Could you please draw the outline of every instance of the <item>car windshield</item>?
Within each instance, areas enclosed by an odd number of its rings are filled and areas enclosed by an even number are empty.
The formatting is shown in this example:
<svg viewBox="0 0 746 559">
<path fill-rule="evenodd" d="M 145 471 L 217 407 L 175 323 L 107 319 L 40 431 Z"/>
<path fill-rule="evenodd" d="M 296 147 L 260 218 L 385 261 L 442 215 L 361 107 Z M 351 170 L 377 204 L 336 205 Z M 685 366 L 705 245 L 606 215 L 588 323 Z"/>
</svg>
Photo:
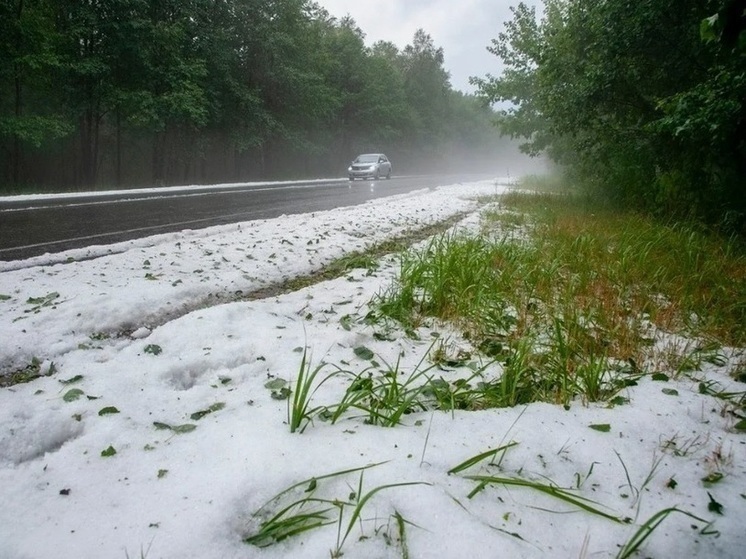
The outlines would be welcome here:
<svg viewBox="0 0 746 559">
<path fill-rule="evenodd" d="M 355 163 L 373 163 L 378 162 L 379 156 L 376 154 L 364 154 L 366 155 L 361 155 L 356 158 Z"/>
</svg>

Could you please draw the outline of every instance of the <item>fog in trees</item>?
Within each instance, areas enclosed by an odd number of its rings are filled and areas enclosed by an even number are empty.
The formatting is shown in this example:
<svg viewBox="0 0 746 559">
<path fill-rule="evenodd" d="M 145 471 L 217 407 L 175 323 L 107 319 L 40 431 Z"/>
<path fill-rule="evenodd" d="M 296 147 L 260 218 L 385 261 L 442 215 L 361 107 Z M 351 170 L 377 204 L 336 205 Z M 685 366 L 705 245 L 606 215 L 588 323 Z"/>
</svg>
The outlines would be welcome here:
<svg viewBox="0 0 746 559">
<path fill-rule="evenodd" d="M 338 19 L 308 0 L 10 0 L 0 3 L 0 192 L 44 191 L 223 182 L 278 178 L 343 176 L 350 160 L 360 151 L 386 152 L 394 162 L 397 173 L 437 172 L 457 170 L 503 172 L 521 159 L 513 144 L 499 134 L 493 124 L 495 114 L 486 99 L 452 89 L 442 51 L 424 29 L 418 30 L 404 49 L 383 41 L 367 48 L 364 33 L 350 17 Z"/>
</svg>

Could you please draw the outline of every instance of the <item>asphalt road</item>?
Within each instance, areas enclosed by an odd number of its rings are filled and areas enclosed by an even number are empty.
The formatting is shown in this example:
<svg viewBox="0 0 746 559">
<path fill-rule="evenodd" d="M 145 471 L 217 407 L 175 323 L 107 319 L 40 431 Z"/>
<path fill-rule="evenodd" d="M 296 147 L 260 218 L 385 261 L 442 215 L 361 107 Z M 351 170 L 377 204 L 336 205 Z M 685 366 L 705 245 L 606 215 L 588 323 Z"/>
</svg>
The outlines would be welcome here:
<svg viewBox="0 0 746 559">
<path fill-rule="evenodd" d="M 94 245 L 104 245 L 161 233 L 202 228 L 216 225 L 270 218 L 285 214 L 307 213 L 363 203 L 368 200 L 404 193 L 423 188 L 493 178 L 489 176 L 454 175 L 450 176 L 425 176 L 393 177 L 389 180 L 351 182 L 345 179 L 301 182 L 234 185 L 221 185 L 188 189 L 131 190 L 113 193 L 46 197 L 9 197 L 0 199 L 0 260 L 8 261 Z"/>
</svg>

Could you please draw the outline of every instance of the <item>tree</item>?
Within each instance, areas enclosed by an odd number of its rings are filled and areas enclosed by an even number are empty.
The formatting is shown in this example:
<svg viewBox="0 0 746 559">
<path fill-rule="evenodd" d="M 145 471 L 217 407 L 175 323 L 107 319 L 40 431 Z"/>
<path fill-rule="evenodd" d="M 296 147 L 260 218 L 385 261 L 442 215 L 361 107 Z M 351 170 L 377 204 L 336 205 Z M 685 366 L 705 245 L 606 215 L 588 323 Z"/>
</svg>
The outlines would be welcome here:
<svg viewBox="0 0 746 559">
<path fill-rule="evenodd" d="M 413 43 L 401 50 L 389 42 L 366 47 L 364 34 L 351 17 L 336 19 L 310 0 L 6 0 L 0 4 L 0 113 L 1 187 L 58 189 L 221 181 L 265 177 L 317 176 L 340 172 L 357 150 L 394 153 L 398 169 L 443 161 L 458 140 L 477 145 L 485 139 L 483 126 L 470 130 L 466 123 L 484 122 L 484 108 L 469 97 L 453 95 L 443 63 L 443 52 L 422 29 L 415 34 Z"/>
<path fill-rule="evenodd" d="M 490 48 L 507 66 L 502 76 L 475 79 L 481 95 L 491 102 L 513 102 L 514 108 L 502 110 L 499 124 L 504 132 L 527 139 L 523 148 L 531 154 L 545 150 L 583 184 L 604 197 L 668 216 L 695 217 L 713 223 L 724 220 L 744 223 L 743 187 L 746 182 L 743 164 L 744 53 L 735 47 L 725 51 L 701 40 L 699 27 L 710 12 L 712 3 L 704 0 L 659 0 L 637 3 L 620 0 L 545 0 L 542 20 L 537 20 L 534 10 L 521 3 L 514 11 L 512 19 Z"/>
<path fill-rule="evenodd" d="M 2 177 L 17 187 L 23 179 L 23 151 L 28 148 L 38 148 L 48 141 L 64 137 L 72 132 L 72 127 L 60 107 L 58 92 L 54 87 L 55 77 L 59 75 L 61 61 L 55 47 L 59 38 L 54 25 L 54 2 L 42 0 L 17 0 L 0 4 L 0 83 L 4 85 L 0 90 L 0 144 L 5 154 L 9 176 Z"/>
<path fill-rule="evenodd" d="M 412 137 L 417 145 L 424 146 L 430 142 L 439 143 L 444 139 L 444 118 L 447 112 L 448 94 L 451 88 L 449 73 L 443 68 L 444 60 L 443 48 L 435 48 L 433 40 L 424 30 L 418 29 L 415 33 L 412 44 L 405 47 L 402 56 L 404 83 L 407 100 L 414 114 Z"/>
</svg>

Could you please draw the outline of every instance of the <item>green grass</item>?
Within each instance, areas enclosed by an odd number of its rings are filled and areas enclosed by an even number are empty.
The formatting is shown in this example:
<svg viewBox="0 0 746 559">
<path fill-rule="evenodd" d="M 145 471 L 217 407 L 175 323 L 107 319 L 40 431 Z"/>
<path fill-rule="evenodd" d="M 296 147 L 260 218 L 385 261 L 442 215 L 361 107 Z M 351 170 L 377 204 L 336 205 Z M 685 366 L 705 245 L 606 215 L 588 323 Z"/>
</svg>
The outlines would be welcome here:
<svg viewBox="0 0 746 559">
<path fill-rule="evenodd" d="M 480 463 L 489 458 L 490 460 L 489 465 L 499 465 L 508 449 L 519 444 L 518 442 L 512 441 L 511 442 L 494 449 L 489 450 L 478 454 L 464 461 L 448 470 L 448 474 L 458 474 Z M 495 462 L 495 458 L 499 455 L 500 455 L 499 461 Z"/>
<path fill-rule="evenodd" d="M 692 331 L 706 338 L 716 338 L 722 343 L 742 346 L 746 340 L 746 248 L 741 240 L 721 237 L 701 231 L 697 226 L 684 223 L 666 225 L 633 213 L 615 212 L 591 206 L 584 200 L 569 196 L 527 195 L 512 192 L 501 199 L 503 206 L 532 215 L 535 225 L 528 244 L 539 248 L 560 272 L 558 292 L 569 288 L 574 295 L 605 302 L 596 308 L 609 313 L 622 311 L 648 313 L 655 322 L 670 330 Z M 585 299 L 582 304 L 587 307 L 590 303 Z"/>
<path fill-rule="evenodd" d="M 415 330 L 433 318 L 456 324 L 485 356 L 503 364 L 503 377 L 498 381 L 479 385 L 484 389 L 479 397 L 469 390 L 440 390 L 439 397 L 451 398 L 451 407 L 510 406 L 541 400 L 565 405 L 577 400 L 584 402 L 607 401 L 645 372 L 668 371 L 674 376 L 699 370 L 704 363 L 722 363 L 721 346 L 746 346 L 746 247 L 737 240 L 716 237 L 684 224 L 664 225 L 633 213 L 611 212 L 572 195 L 511 192 L 496 199 L 484 214 L 481 234 L 447 233 L 431 239 L 423 248 L 402 253 L 397 281 L 380 293 L 374 303 L 377 314 L 398 321 L 406 331 Z M 669 353 L 653 346 L 650 325 L 662 331 L 680 334 L 702 342 L 687 348 L 671 347 Z M 504 232 L 520 227 L 520 235 Z"/>
<path fill-rule="evenodd" d="M 427 410 L 425 392 L 431 380 L 429 373 L 432 367 L 422 367 L 425 355 L 415 367 L 411 373 L 405 377 L 398 360 L 394 367 L 384 362 L 385 368 L 382 372 L 370 366 L 358 373 L 346 372 L 350 382 L 340 402 L 327 407 L 326 416 L 333 424 L 349 412 L 361 412 L 367 424 L 389 427 L 393 427 L 400 424 L 405 416 L 414 412 Z"/>
<path fill-rule="evenodd" d="M 312 369 L 306 348 L 304 349 L 294 389 L 292 393 L 292 398 L 288 398 L 288 423 L 291 433 L 298 431 L 302 433 L 315 416 L 325 408 L 319 406 L 312 409 L 311 401 L 314 394 L 326 381 L 337 375 L 341 371 L 336 371 L 324 377 L 317 383 L 316 379 L 325 366 L 323 362 Z"/>
<path fill-rule="evenodd" d="M 614 515 L 605 511 L 595 502 L 567 489 L 564 489 L 552 484 L 537 482 L 515 477 L 473 475 L 464 478 L 478 482 L 477 485 L 467 497 L 471 499 L 490 485 L 501 485 L 507 487 L 518 487 L 530 489 L 541 493 L 590 513 L 618 523 L 628 523 L 630 519 Z"/>
<path fill-rule="evenodd" d="M 723 400 L 740 414 L 746 407 L 744 393 L 698 377 L 696 372 L 707 365 L 727 366 L 725 346 L 743 347 L 746 342 L 746 250 L 738 241 L 714 237 L 687 225 L 662 225 L 635 214 L 615 213 L 561 193 L 552 185 L 549 194 L 508 193 L 484 212 L 479 236 L 448 232 L 434 237 L 420 249 L 401 252 L 398 279 L 373 300 L 373 310 L 360 321 L 387 340 L 394 327 L 415 338 L 419 327 L 441 320 L 459 328 L 472 347 L 467 351 L 439 337 L 411 370 L 403 370 L 400 360 L 391 366 L 364 346 L 355 348 L 356 357 L 366 363 L 359 371 L 323 364 L 313 367 L 304 352 L 287 412 L 291 431 L 302 432 L 315 418 L 327 421 L 356 420 L 388 428 L 406 423 L 406 415 L 426 411 L 476 410 L 523 405 L 539 401 L 568 406 L 578 403 L 607 402 L 611 406 L 629 402 L 618 393 L 645 375 L 658 382 L 684 374 L 698 383 L 700 392 Z M 330 547 L 330 557 L 341 557 L 357 526 L 364 527 L 363 512 L 378 493 L 420 482 L 385 483 L 370 489 L 364 488 L 364 473 L 375 464 L 305 480 L 278 494 L 254 514 L 256 526 L 244 541 L 262 547 L 330 525 L 336 525 L 336 539 Z M 714 535 L 706 521 L 678 508 L 664 508 L 636 527 L 642 496 L 652 481 L 662 457 L 654 457 L 646 478 L 634 481 L 619 454 L 621 487 L 626 487 L 637 510 L 631 519 L 584 495 L 583 486 L 593 473 L 595 461 L 584 476 L 576 472 L 573 489 L 527 478 L 518 471 L 504 472 L 503 459 L 518 443 L 511 440 L 462 461 L 446 472 L 475 483 L 466 497 L 473 499 L 490 488 L 535 492 L 573 509 L 634 530 L 616 557 L 634 557 L 667 517 L 677 512 L 705 524 L 700 535 Z M 406 526 L 412 524 L 395 511 L 387 517 L 394 528 L 379 528 L 388 545 L 398 540 L 402 557 L 407 557 Z M 336 402 L 316 404 L 317 390 L 330 379 L 348 383 Z M 697 444 L 696 440 L 676 442 L 676 435 L 665 446 L 685 454 Z M 326 483 L 334 480 L 348 489 L 349 495 L 340 499 Z M 655 342 L 656 332 L 682 334 L 665 345 Z M 376 265 L 366 257 L 351 260 L 373 272 Z M 731 371 L 735 379 L 746 373 L 743 361 Z M 589 425 L 607 433 L 610 424 Z M 540 190 L 540 180 L 534 179 L 530 190 Z M 422 456 L 423 462 L 430 434 L 428 429 Z M 711 496 L 711 511 L 720 506 Z M 356 485 L 345 479 L 357 475 Z"/>
<path fill-rule="evenodd" d="M 704 535 L 714 535 L 714 533 L 709 531 L 710 523 L 688 512 L 673 507 L 662 510 L 656 513 L 645 522 L 638 529 L 620 549 L 616 557 L 618 559 L 627 559 L 635 555 L 638 550 L 641 546 L 653 533 L 666 518 L 674 513 L 679 513 L 699 522 L 706 523 L 705 528 L 699 532 Z"/>
<path fill-rule="evenodd" d="M 259 547 L 267 547 L 299 535 L 333 524 L 337 525 L 336 541 L 330 552 L 330 557 L 342 557 L 344 545 L 357 524 L 362 524 L 362 513 L 366 506 L 379 492 L 400 487 L 419 485 L 430 485 L 424 482 L 404 482 L 380 485 L 368 490 L 364 486 L 364 475 L 367 470 L 385 463 L 381 462 L 360 467 L 343 470 L 303 480 L 285 489 L 273 497 L 252 514 L 256 526 L 244 538 L 244 542 Z M 407 555 L 404 531 L 405 519 L 396 511 L 394 515 L 398 523 L 403 556 Z M 335 489 L 327 487 L 328 483 L 334 484 L 341 481 L 348 490 L 345 497 L 330 495 Z M 358 476 L 358 481 L 353 490 L 347 480 L 353 474 Z"/>
</svg>

